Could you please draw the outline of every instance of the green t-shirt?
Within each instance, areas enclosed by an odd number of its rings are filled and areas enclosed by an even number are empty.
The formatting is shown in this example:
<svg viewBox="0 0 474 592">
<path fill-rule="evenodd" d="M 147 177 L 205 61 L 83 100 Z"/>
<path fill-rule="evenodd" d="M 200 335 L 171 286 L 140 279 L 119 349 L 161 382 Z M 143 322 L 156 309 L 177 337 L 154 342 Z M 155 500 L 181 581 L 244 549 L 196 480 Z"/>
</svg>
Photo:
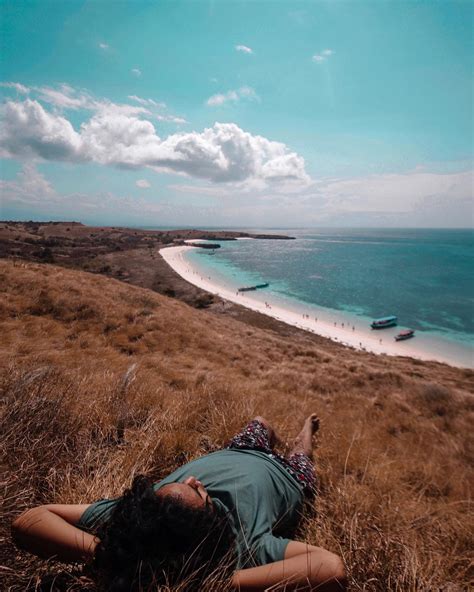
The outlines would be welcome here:
<svg viewBox="0 0 474 592">
<path fill-rule="evenodd" d="M 289 539 L 281 537 L 295 526 L 303 497 L 302 491 L 298 483 L 285 469 L 282 465 L 265 453 L 252 450 L 233 450 L 220 451 L 204 456 L 181 467 L 153 486 L 156 490 L 166 484 L 183 481 L 192 474 L 202 482 L 215 504 L 225 506 L 232 516 L 238 556 L 238 564 L 239 568 L 265 564 L 283 559 Z M 94 529 L 109 517 L 118 499 L 113 500 L 102 500 L 91 505 L 83 514 L 77 526 L 86 530 Z"/>
</svg>

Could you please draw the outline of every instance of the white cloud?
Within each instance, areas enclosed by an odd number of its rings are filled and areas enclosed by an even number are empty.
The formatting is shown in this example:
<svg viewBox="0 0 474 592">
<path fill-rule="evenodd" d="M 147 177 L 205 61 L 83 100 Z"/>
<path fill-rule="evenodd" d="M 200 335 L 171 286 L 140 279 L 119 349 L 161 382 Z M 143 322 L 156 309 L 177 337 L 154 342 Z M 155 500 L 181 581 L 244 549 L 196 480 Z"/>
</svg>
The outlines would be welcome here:
<svg viewBox="0 0 474 592">
<path fill-rule="evenodd" d="M 191 195 L 204 195 L 215 198 L 210 206 L 193 205 L 188 200 L 184 206 L 172 201 L 158 203 L 141 198 L 120 197 L 107 192 L 88 195 L 75 193 L 60 195 L 32 162 L 25 164 L 13 181 L 0 181 L 1 206 L 14 208 L 29 217 L 49 215 L 53 218 L 78 219 L 96 224 L 100 215 L 108 225 L 119 219 L 125 224 L 131 217 L 144 223 L 150 223 L 151 216 L 159 216 L 160 223 L 185 224 L 204 224 L 212 219 L 214 224 L 248 225 L 249 221 L 258 226 L 318 225 L 337 226 L 442 227 L 466 227 L 472 224 L 472 195 L 473 171 L 445 174 L 414 171 L 404 174 L 371 175 L 352 179 L 329 179 L 311 183 L 305 190 L 292 194 L 269 192 L 245 191 L 241 185 L 213 185 L 205 182 L 169 185 L 168 190 Z"/>
<path fill-rule="evenodd" d="M 49 181 L 38 171 L 34 163 L 25 163 L 18 174 L 16 179 L 12 181 L 6 181 L 0 180 L 0 191 L 2 195 L 2 200 L 13 201 L 16 203 L 30 203 L 33 201 L 43 201 L 46 199 L 50 199 L 55 196 L 55 192 Z"/>
<path fill-rule="evenodd" d="M 381 174 L 349 179 L 331 179 L 318 181 L 293 200 L 295 222 L 311 224 L 348 226 L 352 225 L 404 227 L 466 227 L 474 224 L 472 203 L 474 175 L 472 170 L 455 173 L 422 172 L 418 169 L 412 172 L 395 174 Z"/>
<path fill-rule="evenodd" d="M 109 101 L 103 101 L 95 103 L 93 110 L 98 114 L 120 115 L 133 116 L 151 116 L 152 112 L 148 109 L 144 107 L 134 105 L 113 103 Z"/>
<path fill-rule="evenodd" d="M 159 115 L 159 114 L 155 116 L 158 121 L 175 123 L 176 124 L 184 124 L 188 121 L 184 118 L 171 115 Z"/>
<path fill-rule="evenodd" d="M 230 123 L 217 123 L 201 132 L 181 133 L 173 134 L 162 140 L 151 122 L 141 118 L 142 112 L 129 112 L 130 106 L 110 105 L 97 112 L 76 131 L 65 117 L 47 112 L 39 102 L 28 99 L 23 102 L 7 102 L 3 108 L 3 119 L 0 135 L 1 155 L 5 157 L 25 157 L 74 162 L 90 161 L 100 164 L 134 168 L 147 167 L 159 172 L 166 171 L 219 183 L 250 184 L 257 186 L 287 183 L 305 184 L 309 181 L 303 158 L 290 150 L 282 143 L 271 141 L 261 136 L 255 136 Z M 135 107 L 138 111 L 145 108 Z"/>
<path fill-rule="evenodd" d="M 249 47 L 244 45 L 236 45 L 235 48 L 236 51 L 242 52 L 248 54 L 253 54 L 253 50 Z"/>
<path fill-rule="evenodd" d="M 421 200 L 443 197 L 449 197 L 454 200 L 472 197 L 473 187 L 473 171 L 445 174 L 418 171 L 404 174 L 377 174 L 364 177 L 345 180 L 333 180 L 324 185 L 320 190 L 329 198 L 333 208 L 343 209 L 345 211 L 355 211 L 400 212 L 413 210 Z"/>
<path fill-rule="evenodd" d="M 110 47 L 109 45 L 103 42 L 100 42 L 98 45 L 100 49 L 104 50 L 108 50 Z"/>
<path fill-rule="evenodd" d="M 318 54 L 316 54 L 312 56 L 312 60 L 316 63 L 321 63 L 325 61 L 331 56 L 334 54 L 334 50 L 329 49 L 325 49 Z"/>
<path fill-rule="evenodd" d="M 225 93 L 212 95 L 205 103 L 209 106 L 220 106 L 224 104 L 229 102 L 236 103 L 243 99 L 259 101 L 260 99 L 256 93 L 251 87 L 243 86 L 238 89 L 234 90 L 230 90 Z"/>
<path fill-rule="evenodd" d="M 135 95 L 129 95 L 127 98 L 131 100 L 135 101 L 142 105 L 154 106 L 155 107 L 162 109 L 166 108 L 166 104 L 163 102 L 157 102 L 152 99 L 147 99 L 139 97 Z"/>
<path fill-rule="evenodd" d="M 61 109 L 70 109 L 74 110 L 81 109 L 90 109 L 95 108 L 98 103 L 93 100 L 91 96 L 84 91 L 77 91 L 68 85 L 66 84 L 62 84 L 56 89 L 44 86 L 42 87 L 34 87 L 33 89 L 38 95 L 39 100 L 49 103 Z"/>
<path fill-rule="evenodd" d="M 17 91 L 18 93 L 23 94 L 29 94 L 30 90 L 31 89 L 27 87 L 22 84 L 14 82 L 1 82 L 0 87 L 11 88 Z"/>
<path fill-rule="evenodd" d="M 157 102 L 152 99 L 147 99 L 139 97 L 135 95 L 129 95 L 128 98 L 140 104 L 140 105 L 149 107 L 150 109 L 154 107 L 155 108 L 161 111 L 167 108 L 165 102 Z M 161 122 L 169 122 L 179 124 L 183 124 L 188 122 L 185 118 L 176 116 L 171 114 L 164 114 L 162 112 L 153 114 L 155 119 Z M 150 112 L 147 108 L 147 113 L 150 114 Z"/>
<path fill-rule="evenodd" d="M 147 180 L 143 179 L 140 179 L 135 182 L 135 184 L 136 186 L 143 189 L 147 189 L 151 187 L 151 185 Z"/>
<path fill-rule="evenodd" d="M 49 113 L 36 101 L 27 98 L 24 102 L 15 102 L 9 101 L 2 106 L 2 120 L 0 130 L 0 156 L 9 157 L 38 157 L 48 160 L 70 160 L 79 161 L 83 158 L 81 154 L 82 140 L 69 121 L 63 117 Z"/>
<path fill-rule="evenodd" d="M 140 69 L 136 68 L 132 68 L 134 69 L 131 69 L 131 73 L 135 76 L 137 77 L 141 77 L 142 73 Z"/>
<path fill-rule="evenodd" d="M 233 195 L 234 193 L 229 190 L 219 186 L 207 184 L 208 185 L 184 184 L 172 184 L 168 185 L 168 189 L 181 193 L 189 194 L 194 195 L 203 195 L 215 197 L 220 197 L 224 196 Z"/>
<path fill-rule="evenodd" d="M 106 99 L 96 99 L 84 89 L 76 89 L 65 83 L 60 84 L 55 87 L 43 86 L 36 86 L 29 88 L 19 83 L 13 82 L 2 82 L 0 86 L 14 89 L 24 94 L 28 92 L 39 101 L 53 106 L 59 111 L 72 110 L 84 110 L 99 113 L 120 114 L 132 116 L 148 116 L 161 122 L 172 123 L 180 125 L 188 122 L 184 117 L 164 112 L 167 108 L 166 103 L 156 101 L 150 98 L 143 98 L 136 95 L 128 95 L 128 99 L 139 104 L 135 105 L 124 103 L 114 103 Z"/>
<path fill-rule="evenodd" d="M 124 224 L 132 216 L 137 219 L 143 220 L 148 216 L 159 215 L 162 220 L 162 214 L 171 210 L 171 206 L 146 201 L 142 198 L 119 197 L 109 192 L 105 192 L 91 195 L 75 193 L 62 195 L 57 192 L 43 174 L 39 172 L 33 163 L 26 163 L 13 181 L 0 181 L 0 190 L 2 197 L 2 206 L 13 208 L 17 211 L 24 211 L 26 216 L 50 215 L 53 220 L 61 217 L 65 219 L 79 219 L 93 223 L 97 223 L 97 216 L 104 215 L 104 221 L 110 222 L 110 220 L 121 218 Z"/>
</svg>

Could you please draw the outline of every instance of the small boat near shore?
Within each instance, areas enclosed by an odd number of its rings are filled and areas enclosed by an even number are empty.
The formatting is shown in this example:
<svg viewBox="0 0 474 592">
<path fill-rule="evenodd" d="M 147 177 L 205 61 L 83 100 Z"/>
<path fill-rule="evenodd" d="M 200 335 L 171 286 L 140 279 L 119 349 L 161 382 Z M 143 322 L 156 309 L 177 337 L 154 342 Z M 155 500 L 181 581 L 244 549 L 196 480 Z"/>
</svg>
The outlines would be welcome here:
<svg viewBox="0 0 474 592">
<path fill-rule="evenodd" d="M 395 341 L 400 341 L 404 340 L 409 339 L 415 336 L 415 331 L 411 329 L 407 329 L 402 331 L 397 335 L 394 337 Z"/>
<path fill-rule="evenodd" d="M 269 286 L 269 283 L 262 283 L 264 284 L 259 284 L 254 286 L 244 287 L 238 289 L 238 292 L 242 292 L 253 291 L 259 289 L 265 288 Z"/>
<path fill-rule="evenodd" d="M 392 316 L 383 317 L 378 319 L 373 320 L 371 324 L 371 328 L 374 329 L 382 329 L 392 327 L 397 325 L 398 321 L 397 317 L 392 315 Z"/>
</svg>

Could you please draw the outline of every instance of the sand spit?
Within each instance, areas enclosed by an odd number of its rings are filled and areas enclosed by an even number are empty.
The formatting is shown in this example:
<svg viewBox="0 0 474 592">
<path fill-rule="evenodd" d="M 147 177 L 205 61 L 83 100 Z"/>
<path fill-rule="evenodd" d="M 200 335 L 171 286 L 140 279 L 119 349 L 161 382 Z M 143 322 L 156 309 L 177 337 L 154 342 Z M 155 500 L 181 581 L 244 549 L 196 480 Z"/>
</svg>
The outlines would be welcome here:
<svg viewBox="0 0 474 592">
<path fill-rule="evenodd" d="M 274 318 L 285 323 L 330 339 L 352 348 L 378 354 L 384 354 L 394 356 L 407 356 L 421 360 L 442 362 L 461 367 L 472 367 L 473 363 L 465 359 L 461 360 L 440 348 L 424 349 L 416 340 L 408 342 L 396 342 L 379 332 L 372 331 L 368 328 L 352 329 L 352 325 L 333 322 L 318 316 L 316 320 L 313 316 L 307 315 L 303 305 L 300 311 L 291 310 L 271 302 L 271 296 L 264 302 L 260 301 L 252 292 L 240 293 L 236 292 L 234 287 L 227 286 L 220 281 L 207 277 L 202 276 L 200 272 L 193 268 L 184 255 L 194 247 L 188 246 L 177 246 L 161 249 L 160 253 L 164 260 L 184 279 L 190 283 L 208 292 L 257 312 Z"/>
</svg>

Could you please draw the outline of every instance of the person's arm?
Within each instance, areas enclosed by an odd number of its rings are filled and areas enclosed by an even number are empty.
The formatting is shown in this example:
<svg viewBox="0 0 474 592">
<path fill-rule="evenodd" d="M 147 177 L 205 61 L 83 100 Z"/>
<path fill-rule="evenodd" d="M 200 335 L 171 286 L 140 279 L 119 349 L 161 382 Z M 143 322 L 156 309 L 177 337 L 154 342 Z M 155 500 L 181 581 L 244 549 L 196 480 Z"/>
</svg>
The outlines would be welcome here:
<svg viewBox="0 0 474 592">
<path fill-rule="evenodd" d="M 42 558 L 49 558 L 54 557 L 61 561 L 68 562 L 85 562 L 93 556 L 98 539 L 92 535 L 81 530 L 75 526 L 79 521 L 84 512 L 90 504 L 72 505 L 51 504 L 33 508 L 21 514 L 12 524 L 12 537 L 18 547 Z"/>
<path fill-rule="evenodd" d="M 283 560 L 257 567 L 240 570 L 235 572 L 232 583 L 233 587 L 241 592 L 252 591 L 263 591 L 280 583 L 286 585 L 285 590 L 316 590 L 320 592 L 341 592 L 346 590 L 347 584 L 344 567 L 341 559 L 336 555 L 324 549 L 299 542 L 291 541 L 287 546 Z"/>
</svg>

